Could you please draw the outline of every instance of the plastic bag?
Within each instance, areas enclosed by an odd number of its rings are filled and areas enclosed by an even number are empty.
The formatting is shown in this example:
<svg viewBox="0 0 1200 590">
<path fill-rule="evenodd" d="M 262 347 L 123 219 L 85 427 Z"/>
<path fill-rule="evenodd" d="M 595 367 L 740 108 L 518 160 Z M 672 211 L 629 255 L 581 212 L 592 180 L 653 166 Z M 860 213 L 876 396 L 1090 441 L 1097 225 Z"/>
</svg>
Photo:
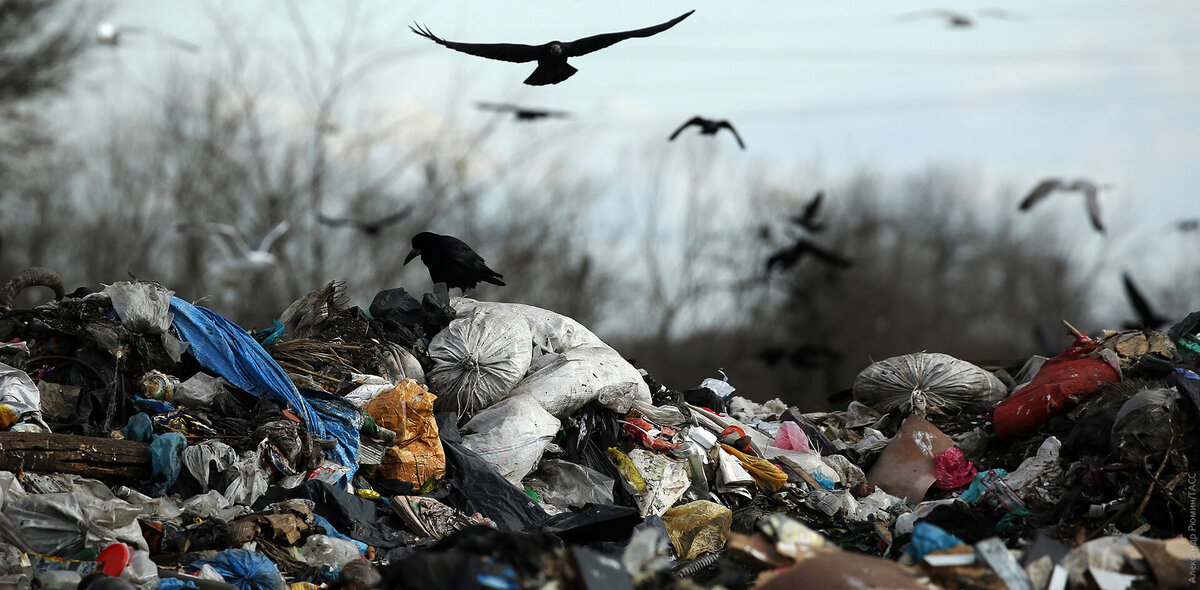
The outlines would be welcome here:
<svg viewBox="0 0 1200 590">
<path fill-rule="evenodd" d="M 300 550 L 300 555 L 310 566 L 329 566 L 335 571 L 339 570 L 347 564 L 362 557 L 357 546 L 352 542 L 323 535 L 310 535 Z"/>
<path fill-rule="evenodd" d="M 198 372 L 187 380 L 183 381 L 176 387 L 171 401 L 179 406 L 205 409 L 210 408 L 218 395 L 224 391 L 224 379 L 212 376 L 202 372 Z"/>
<path fill-rule="evenodd" d="M 690 487 L 689 464 L 686 460 L 673 460 L 661 455 L 638 448 L 631 451 L 628 457 L 646 484 L 645 491 L 635 496 L 636 503 L 642 516 L 661 515 L 677 502 Z"/>
<path fill-rule="evenodd" d="M 1148 454 L 1157 456 L 1167 450 L 1171 442 L 1174 428 L 1177 421 L 1175 417 L 1178 393 L 1174 389 L 1154 388 L 1140 391 L 1122 405 L 1116 416 L 1112 429 L 1111 439 L 1113 448 L 1123 461 L 1136 461 Z"/>
<path fill-rule="evenodd" d="M 972 364 L 945 354 L 924 352 L 889 358 L 872 364 L 858 374 L 853 385 L 853 398 L 884 414 L 896 409 L 921 415 L 926 412 L 951 414 L 959 410 L 967 404 L 977 402 L 995 403 L 1004 399 L 1008 392 L 1004 385 L 995 375 Z"/>
<path fill-rule="evenodd" d="M 710 501 L 701 500 L 670 508 L 661 516 L 666 527 L 677 554 L 684 559 L 692 560 L 704 553 L 716 553 L 723 548 L 732 524 L 733 514 L 730 509 Z"/>
<path fill-rule="evenodd" d="M 548 411 L 555 416 L 565 416 L 573 413 L 588 403 L 596 399 L 602 389 L 612 386 L 633 385 L 627 390 L 634 400 L 653 405 L 649 389 L 638 371 L 616 351 L 606 345 L 600 344 L 574 348 L 557 355 L 545 366 L 529 375 L 513 388 L 511 395 L 530 394 Z"/>
<path fill-rule="evenodd" d="M 532 471 L 560 426 L 559 420 L 544 410 L 535 399 L 527 395 L 517 395 L 490 407 L 475 416 L 464 427 L 464 431 L 475 433 L 463 436 L 463 444 L 493 466 L 499 474 L 519 488 L 523 488 L 521 480 Z"/>
<path fill-rule="evenodd" d="M 142 509 L 137 506 L 115 498 L 100 499 L 80 488 L 71 493 L 36 494 L 8 502 L 3 511 L 17 528 L 23 531 L 33 549 L 39 553 L 56 556 L 71 556 L 87 548 L 100 549 L 114 542 L 122 542 L 143 550 L 148 549 L 137 520 Z"/>
<path fill-rule="evenodd" d="M 774 442 L 774 447 L 810 453 L 814 452 L 809 442 L 808 438 L 798 424 L 790 421 L 784 421 L 775 435 Z"/>
<path fill-rule="evenodd" d="M 149 551 L 136 550 L 132 554 L 131 561 L 119 576 L 140 588 L 154 588 L 158 586 L 159 580 L 157 564 L 151 560 Z"/>
<path fill-rule="evenodd" d="M 241 590 L 286 590 L 286 586 L 275 564 L 264 555 L 243 549 L 228 549 L 219 553 L 214 557 L 197 561 L 185 567 L 189 570 L 198 570 L 204 565 L 210 565 L 227 583 L 235 585 Z"/>
<path fill-rule="evenodd" d="M 181 454 L 181 462 L 191 476 L 199 483 L 203 491 L 208 491 L 213 483 L 210 479 L 215 475 L 219 478 L 238 461 L 237 453 L 232 447 L 220 441 L 210 440 L 186 447 Z"/>
<path fill-rule="evenodd" d="M 467 317 L 477 310 L 487 311 L 500 310 L 514 315 L 523 319 L 529 327 L 535 347 L 534 357 L 546 353 L 561 353 L 574 348 L 603 344 L 597 336 L 585 327 L 569 317 L 544 309 L 521 304 L 490 302 L 480 302 L 469 298 L 461 297 L 451 301 L 458 318 Z"/>
<path fill-rule="evenodd" d="M 40 395 L 37 387 L 29 376 L 23 371 L 0 362 L 0 405 L 8 406 L 17 419 L 25 414 L 40 411 Z"/>
<path fill-rule="evenodd" d="M 169 309 L 174 292 L 152 282 L 135 282 L 121 281 L 105 287 L 101 293 L 108 296 L 124 327 L 131 332 L 149 334 L 158 334 L 167 330 L 172 322 L 172 315 Z"/>
<path fill-rule="evenodd" d="M 747 455 L 728 445 L 722 444 L 722 449 L 738 458 L 753 478 L 758 487 L 764 491 L 771 493 L 778 492 L 787 481 L 787 477 L 782 470 L 765 459 Z"/>
<path fill-rule="evenodd" d="M 479 310 L 466 317 L 454 320 L 431 340 L 427 351 L 434 365 L 426 375 L 430 386 L 439 396 L 438 408 L 456 412 L 460 417 L 473 415 L 507 397 L 510 391 L 526 374 L 531 363 L 532 337 L 526 322 L 517 316 L 498 309 L 488 311 Z"/>
<path fill-rule="evenodd" d="M 933 524 L 921 521 L 916 523 L 912 533 L 912 540 L 908 551 L 915 560 L 922 560 L 928 553 L 940 551 L 964 544 L 964 542 L 956 536 Z"/>
<path fill-rule="evenodd" d="M 156 493 L 162 494 L 175 483 L 181 471 L 181 452 L 187 445 L 186 439 L 182 434 L 175 432 L 170 432 L 157 437 L 150 444 L 150 452 L 152 464 L 152 474 L 150 480 Z"/>
<path fill-rule="evenodd" d="M 529 477 L 529 487 L 539 493 L 542 501 L 564 511 L 573 507 L 580 508 L 589 503 L 608 504 L 613 503 L 613 479 L 585 466 L 554 459 L 549 459 L 541 462 L 536 471 Z"/>
<path fill-rule="evenodd" d="M 366 410 L 378 426 L 395 431 L 397 444 L 391 445 L 386 449 L 380 465 L 380 474 L 386 478 L 407 481 L 418 487 L 424 485 L 429 479 L 444 477 L 446 470 L 446 461 L 433 411 L 436 397 L 414 380 L 406 379 L 394 387 L 378 395 L 367 404 Z"/>
<path fill-rule="evenodd" d="M 671 543 L 670 536 L 661 518 L 652 515 L 635 527 L 621 556 L 621 564 L 626 573 L 634 577 L 647 573 L 669 569 L 675 561 L 671 553 Z"/>
<path fill-rule="evenodd" d="M 940 490 L 948 491 L 962 488 L 970 484 L 978 472 L 973 463 L 967 459 L 962 451 L 956 447 L 952 447 L 934 457 L 935 484 Z"/>
</svg>

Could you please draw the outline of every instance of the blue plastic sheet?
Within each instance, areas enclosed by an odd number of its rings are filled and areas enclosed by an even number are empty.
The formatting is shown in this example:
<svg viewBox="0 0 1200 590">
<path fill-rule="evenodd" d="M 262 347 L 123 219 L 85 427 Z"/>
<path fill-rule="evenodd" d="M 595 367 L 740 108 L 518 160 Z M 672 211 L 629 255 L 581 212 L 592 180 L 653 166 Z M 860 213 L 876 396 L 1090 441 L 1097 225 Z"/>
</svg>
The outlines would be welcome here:
<svg viewBox="0 0 1200 590">
<path fill-rule="evenodd" d="M 145 413 L 138 413 L 130 418 L 127 425 L 119 430 L 126 440 L 138 442 L 149 443 L 154 439 L 152 422 L 149 416 Z"/>
<path fill-rule="evenodd" d="M 926 554 L 951 548 L 965 543 L 960 539 L 935 525 L 921 520 L 914 526 L 911 543 L 907 551 L 914 559 L 919 561 L 924 558 Z"/>
<path fill-rule="evenodd" d="M 243 549 L 226 549 L 212 558 L 195 561 L 186 568 L 196 572 L 204 565 L 209 565 L 221 575 L 227 583 L 237 586 L 241 590 L 285 590 L 286 586 L 275 564 L 264 555 Z"/>
<path fill-rule="evenodd" d="M 172 432 L 156 437 L 150 445 L 150 450 L 152 465 L 151 483 L 155 485 L 154 490 L 160 494 L 170 488 L 177 480 L 181 470 L 181 452 L 187 445 L 186 438 L 180 433 Z"/>
<path fill-rule="evenodd" d="M 320 417 L 325 426 L 326 438 L 334 438 L 339 444 L 331 452 L 332 457 L 339 463 L 353 468 L 345 475 L 347 480 L 352 477 L 357 469 L 357 461 L 360 438 L 359 432 L 363 424 L 363 413 L 347 400 L 322 391 L 305 389 L 300 392 L 302 396 Z"/>
<path fill-rule="evenodd" d="M 990 474 L 994 473 L 996 477 L 1005 477 L 1009 473 L 1004 469 L 999 468 L 981 472 L 977 474 L 970 485 L 967 490 L 958 497 L 969 503 L 975 503 L 979 498 L 987 489 L 982 480 Z"/>
<path fill-rule="evenodd" d="M 163 577 L 155 590 L 175 590 L 194 589 L 199 590 L 199 587 L 193 582 L 189 580 L 184 580 L 177 578 Z"/>
</svg>

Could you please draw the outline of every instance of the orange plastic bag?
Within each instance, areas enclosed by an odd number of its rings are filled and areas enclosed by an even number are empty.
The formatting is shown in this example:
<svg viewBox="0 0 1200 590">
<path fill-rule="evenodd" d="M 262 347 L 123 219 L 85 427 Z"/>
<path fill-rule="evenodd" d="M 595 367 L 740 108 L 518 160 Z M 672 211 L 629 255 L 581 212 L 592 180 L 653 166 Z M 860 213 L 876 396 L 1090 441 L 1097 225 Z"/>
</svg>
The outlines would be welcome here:
<svg viewBox="0 0 1200 590">
<path fill-rule="evenodd" d="M 444 477 L 446 469 L 445 457 L 433 411 L 433 404 L 437 397 L 413 379 L 406 379 L 391 390 L 383 393 L 367 404 L 366 412 L 379 426 L 395 431 L 397 435 L 395 444 L 387 448 L 378 471 L 385 478 L 407 481 L 420 489 L 428 480 Z"/>
<path fill-rule="evenodd" d="M 779 491 L 787 481 L 787 475 L 778 467 L 763 458 L 750 456 L 726 444 L 721 444 L 722 448 L 739 459 L 755 481 L 759 488 L 767 492 L 772 493 Z"/>
</svg>

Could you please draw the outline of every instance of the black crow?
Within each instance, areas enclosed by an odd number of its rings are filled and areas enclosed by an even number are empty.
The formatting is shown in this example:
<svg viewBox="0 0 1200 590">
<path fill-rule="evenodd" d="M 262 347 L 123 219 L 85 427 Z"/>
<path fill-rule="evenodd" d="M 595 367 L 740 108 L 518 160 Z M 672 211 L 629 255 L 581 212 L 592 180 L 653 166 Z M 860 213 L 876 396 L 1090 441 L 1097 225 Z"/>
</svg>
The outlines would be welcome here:
<svg viewBox="0 0 1200 590">
<path fill-rule="evenodd" d="M 1083 192 L 1089 217 L 1092 225 L 1099 233 L 1104 233 L 1105 229 L 1100 217 L 1100 211 L 1098 199 L 1098 191 L 1108 186 L 1099 186 L 1088 180 L 1078 179 L 1069 184 L 1058 178 L 1050 178 L 1042 181 L 1031 191 L 1019 205 L 1019 210 L 1026 211 L 1031 208 L 1055 190 L 1070 191 L 1079 191 Z"/>
<path fill-rule="evenodd" d="M 1168 322 L 1169 318 L 1158 315 L 1153 309 L 1127 273 L 1123 273 L 1123 282 L 1126 295 L 1138 318 L 1136 322 L 1124 324 L 1126 329 L 1155 329 L 1159 328 Z"/>
<path fill-rule="evenodd" d="M 794 245 L 783 248 L 777 251 L 769 257 L 766 264 L 768 273 L 778 266 L 784 269 L 788 269 L 795 265 L 805 254 L 811 254 L 818 260 L 835 268 L 846 269 L 853 265 L 852 261 L 836 253 L 818 246 L 807 239 L 800 238 Z"/>
<path fill-rule="evenodd" d="M 976 22 L 975 18 L 964 13 L 943 9 L 935 9 L 908 13 L 897 16 L 898 20 L 912 20 L 922 18 L 938 18 L 945 19 L 948 27 L 955 28 L 969 28 L 975 26 Z M 1017 13 L 1000 9 L 983 9 L 978 12 L 979 16 L 1012 20 L 1024 20 L 1023 16 Z"/>
<path fill-rule="evenodd" d="M 637 37 L 648 37 L 669 29 L 691 14 L 694 10 L 662 24 L 635 30 L 595 35 L 568 42 L 553 41 L 540 45 L 532 45 L 505 43 L 463 43 L 444 40 L 420 25 L 409 27 L 413 32 L 451 49 L 479 57 L 516 63 L 537 62 L 539 67 L 523 82 L 528 85 L 540 85 L 557 84 L 571 77 L 578 70 L 566 63 L 568 58 L 579 57 L 610 46 L 624 40 Z"/>
<path fill-rule="evenodd" d="M 505 287 L 502 275 L 487 267 L 486 262 L 468 245 L 455 237 L 428 232 L 420 232 L 412 238 L 412 250 L 403 261 L 405 265 L 418 255 L 429 271 L 433 284 L 444 283 L 449 288 L 459 288 L 465 291 L 474 287 L 481 281 Z"/>
<path fill-rule="evenodd" d="M 556 111 L 523 107 L 517 105 L 477 102 L 478 108 L 500 112 L 512 112 L 518 121 L 532 121 L 545 118 L 566 118 L 571 115 L 564 111 Z"/>
<path fill-rule="evenodd" d="M 371 220 L 360 220 L 344 218 L 329 218 L 318 212 L 317 216 L 320 223 L 334 227 L 352 226 L 371 237 L 377 237 L 383 228 L 398 222 L 408 217 L 415 210 L 411 204 L 399 211 L 384 217 Z"/>
<path fill-rule="evenodd" d="M 1200 219 L 1188 219 L 1175 222 L 1176 229 L 1181 232 L 1192 232 L 1200 230 Z"/>
<path fill-rule="evenodd" d="M 793 224 L 800 226 L 811 232 L 816 233 L 823 231 L 826 227 L 825 223 L 818 222 L 816 218 L 819 212 L 824 195 L 823 191 L 819 191 L 805 206 L 801 214 L 791 217 L 790 220 Z"/>
<path fill-rule="evenodd" d="M 683 130 L 692 125 L 696 125 L 700 127 L 700 133 L 703 135 L 714 135 L 721 129 L 729 129 L 734 136 L 739 146 L 744 150 L 745 146 L 740 136 L 734 127 L 726 120 L 711 120 L 696 116 L 686 122 L 671 134 L 668 140 L 673 141 Z"/>
</svg>

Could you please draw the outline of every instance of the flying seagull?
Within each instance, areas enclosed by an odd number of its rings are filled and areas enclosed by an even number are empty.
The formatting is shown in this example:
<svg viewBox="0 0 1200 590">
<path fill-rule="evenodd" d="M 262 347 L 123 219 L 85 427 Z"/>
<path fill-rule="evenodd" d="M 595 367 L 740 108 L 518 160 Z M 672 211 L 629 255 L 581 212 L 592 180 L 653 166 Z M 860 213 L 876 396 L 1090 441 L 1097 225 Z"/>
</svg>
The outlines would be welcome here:
<svg viewBox="0 0 1200 590">
<path fill-rule="evenodd" d="M 970 28 L 976 25 L 976 18 L 965 13 L 942 9 L 936 9 L 906 13 L 898 16 L 898 20 L 913 20 L 923 18 L 936 18 L 945 19 L 948 27 L 955 28 Z M 980 17 L 995 18 L 1010 20 L 1024 20 L 1024 16 L 1014 12 L 1000 9 L 984 9 L 977 12 Z"/>
<path fill-rule="evenodd" d="M 810 254 L 820 261 L 832 267 L 842 269 L 851 268 L 853 262 L 839 254 L 821 247 L 806 239 L 801 238 L 797 240 L 795 244 L 781 249 L 777 251 L 769 257 L 766 264 L 768 273 L 776 267 L 788 269 L 795 265 L 806 255 Z"/>
<path fill-rule="evenodd" d="M 683 130 L 692 125 L 700 126 L 700 134 L 713 136 L 722 129 L 728 129 L 734 136 L 739 146 L 744 150 L 745 146 L 742 139 L 734 127 L 726 120 L 711 120 L 696 116 L 686 122 L 673 132 L 669 138 L 672 142 Z"/>
<path fill-rule="evenodd" d="M 212 238 L 224 256 L 224 260 L 215 266 L 217 272 L 256 271 L 262 270 L 277 264 L 277 257 L 268 250 L 289 228 L 288 221 L 282 221 L 249 245 L 240 232 L 230 225 L 218 223 L 206 223 L 198 225 L 181 224 L 176 227 L 185 230 L 193 230 L 198 229 L 208 233 Z"/>
<path fill-rule="evenodd" d="M 351 226 L 361 231 L 368 236 L 377 237 L 383 228 L 407 218 L 415 210 L 411 204 L 399 211 L 384 217 L 368 220 L 362 220 L 343 218 L 330 218 L 318 212 L 317 216 L 319 222 L 332 227 L 338 227 Z"/>
<path fill-rule="evenodd" d="M 484 110 L 489 110 L 499 112 L 509 112 L 514 114 L 516 120 L 521 121 L 533 121 L 545 118 L 566 118 L 571 115 L 564 111 L 557 111 L 531 108 L 505 103 L 497 103 L 477 102 L 477 107 Z"/>
<path fill-rule="evenodd" d="M 434 284 L 444 283 L 449 288 L 459 288 L 464 291 L 473 288 L 481 281 L 505 287 L 502 275 L 490 269 L 482 258 L 468 245 L 455 237 L 428 232 L 420 232 L 412 238 L 412 250 L 403 261 L 405 265 L 419 255 L 427 269 Z"/>
<path fill-rule="evenodd" d="M 1126 323 L 1125 329 L 1137 329 L 1141 328 L 1156 329 L 1167 323 L 1170 319 L 1159 315 L 1153 310 L 1128 273 L 1123 273 L 1123 282 L 1126 295 L 1138 318 L 1136 322 Z"/>
<path fill-rule="evenodd" d="M 805 206 L 801 214 L 790 217 L 790 221 L 794 224 L 814 233 L 818 233 L 822 231 L 827 227 L 827 223 L 819 222 L 817 218 L 824 195 L 824 191 L 819 191 L 814 196 Z"/>
<path fill-rule="evenodd" d="M 672 27 L 694 12 L 693 10 L 667 22 L 646 28 L 628 31 L 595 35 L 568 42 L 554 41 L 540 45 L 531 45 L 507 43 L 463 43 L 450 41 L 437 37 L 427 28 L 418 25 L 409 27 L 413 32 L 451 49 L 479 57 L 516 63 L 537 62 L 537 67 L 523 83 L 536 86 L 560 83 L 573 75 L 578 70 L 566 63 L 568 58 L 578 57 L 594 52 L 630 38 L 652 36 Z"/>
<path fill-rule="evenodd" d="M 1068 184 L 1058 178 L 1050 178 L 1042 181 L 1031 191 L 1019 205 L 1019 211 L 1027 211 L 1051 193 L 1057 190 L 1066 191 L 1080 191 L 1084 194 L 1088 214 L 1092 225 L 1099 233 L 1105 233 L 1105 228 L 1101 219 L 1098 198 L 1099 189 L 1107 188 L 1106 184 L 1099 186 L 1092 182 L 1084 179 L 1078 179 Z"/>
<path fill-rule="evenodd" d="M 119 26 L 109 22 L 101 22 L 96 28 L 96 43 L 116 48 L 120 43 L 123 35 L 138 34 L 147 34 L 162 42 L 172 45 L 178 48 L 191 53 L 196 53 L 200 50 L 199 46 L 171 36 L 163 34 L 145 27 L 124 25 Z"/>
</svg>

